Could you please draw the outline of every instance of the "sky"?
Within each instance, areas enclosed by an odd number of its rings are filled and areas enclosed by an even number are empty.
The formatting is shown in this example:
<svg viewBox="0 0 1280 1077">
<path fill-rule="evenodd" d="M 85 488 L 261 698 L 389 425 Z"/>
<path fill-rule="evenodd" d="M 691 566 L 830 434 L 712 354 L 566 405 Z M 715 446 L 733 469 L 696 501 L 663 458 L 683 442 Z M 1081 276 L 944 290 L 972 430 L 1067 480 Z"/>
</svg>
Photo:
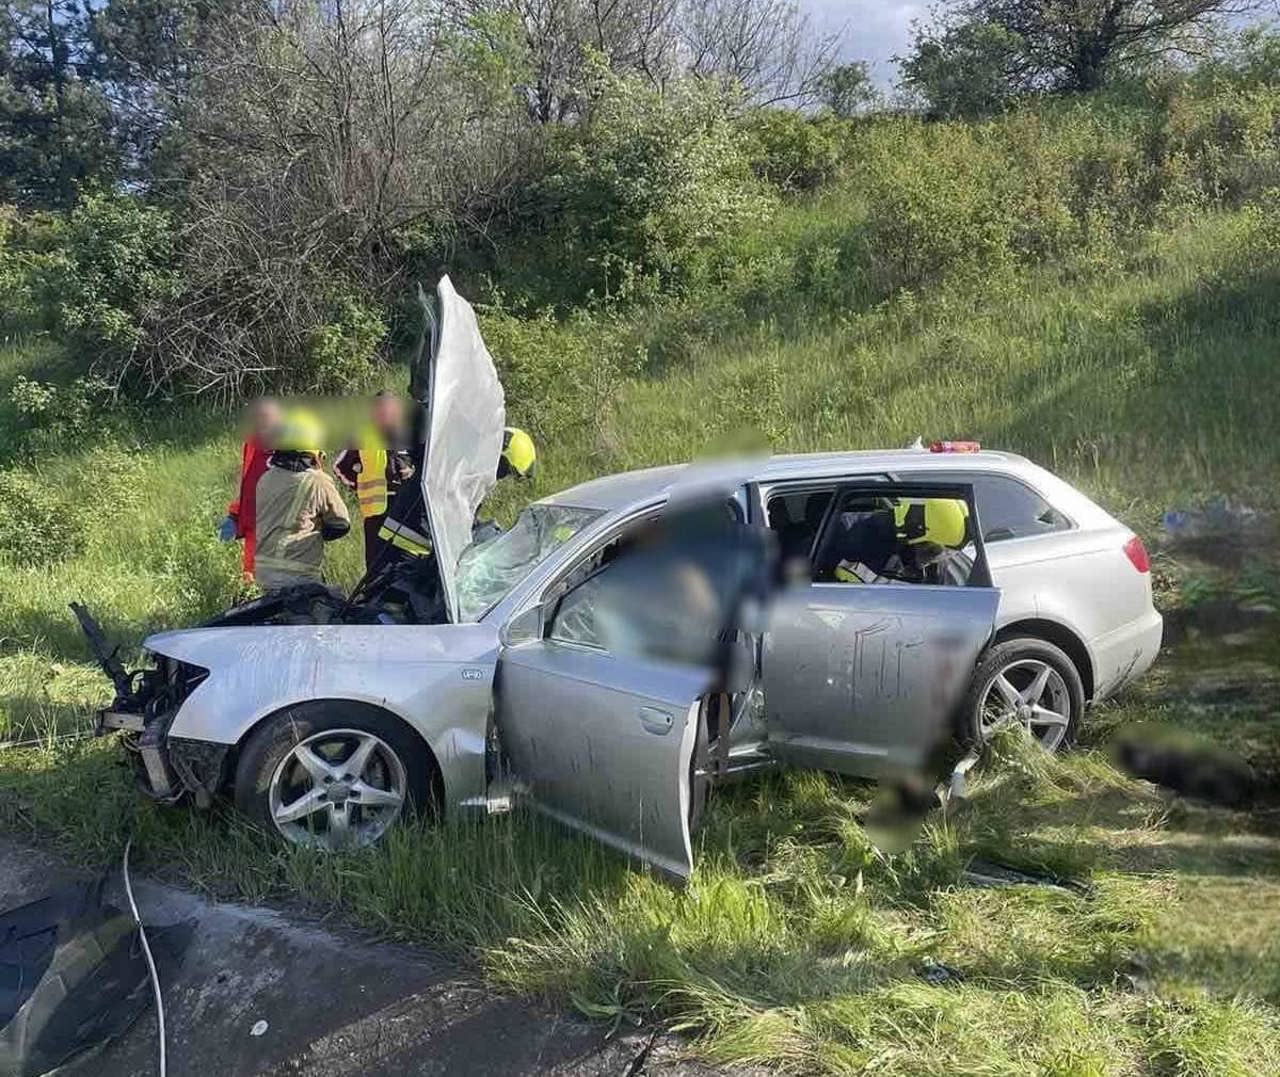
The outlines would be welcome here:
<svg viewBox="0 0 1280 1077">
<path fill-rule="evenodd" d="M 933 5 L 931 0 L 807 0 L 798 0 L 801 8 L 810 13 L 819 29 L 831 31 L 843 31 L 843 60 L 869 60 L 875 81 L 883 88 L 890 88 L 899 75 L 892 61 L 893 55 L 906 53 L 911 37 L 911 22 L 916 19 L 925 20 Z M 1275 20 L 1280 17 L 1280 0 L 1265 0 L 1257 17 Z M 1241 23 L 1250 21 L 1242 17 Z"/>
<path fill-rule="evenodd" d="M 871 62 L 873 75 L 879 85 L 887 87 L 897 79 L 897 70 L 891 59 L 893 55 L 905 53 L 911 37 L 910 27 L 913 19 L 924 19 L 931 6 L 929 0 L 914 2 L 910 0 L 800 0 L 801 7 L 809 12 L 821 29 L 844 30 L 844 58 L 850 60 L 862 59 Z"/>
</svg>

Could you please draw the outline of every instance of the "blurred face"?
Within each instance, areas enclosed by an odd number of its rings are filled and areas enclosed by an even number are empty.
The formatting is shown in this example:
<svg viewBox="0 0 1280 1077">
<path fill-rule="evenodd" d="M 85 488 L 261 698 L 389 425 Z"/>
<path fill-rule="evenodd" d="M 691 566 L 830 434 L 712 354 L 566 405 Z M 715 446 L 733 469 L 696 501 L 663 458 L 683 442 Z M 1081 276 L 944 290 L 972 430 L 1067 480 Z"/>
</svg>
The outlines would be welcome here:
<svg viewBox="0 0 1280 1077">
<path fill-rule="evenodd" d="M 404 420 L 404 406 L 400 398 L 393 396 L 375 398 L 372 409 L 372 421 L 379 430 L 385 433 L 398 433 L 402 428 Z"/>
<path fill-rule="evenodd" d="M 252 432 L 257 439 L 264 444 L 270 444 L 281 422 L 282 414 L 280 407 L 276 401 L 268 398 L 264 398 L 257 401 L 251 406 L 249 419 Z"/>
</svg>

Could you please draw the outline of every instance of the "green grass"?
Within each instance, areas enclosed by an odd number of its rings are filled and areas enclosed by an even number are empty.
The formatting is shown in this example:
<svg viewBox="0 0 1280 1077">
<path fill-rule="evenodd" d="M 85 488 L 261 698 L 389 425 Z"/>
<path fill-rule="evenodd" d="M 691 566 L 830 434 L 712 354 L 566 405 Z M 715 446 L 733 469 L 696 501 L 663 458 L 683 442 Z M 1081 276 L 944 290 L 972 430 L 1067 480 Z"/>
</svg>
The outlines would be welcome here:
<svg viewBox="0 0 1280 1077">
<path fill-rule="evenodd" d="M 1280 821 L 1272 808 L 1247 815 L 1185 803 L 1120 777 L 1105 760 L 1110 730 L 1139 718 L 1209 733 L 1278 777 L 1277 654 L 1264 643 L 1190 638 L 1137 693 L 1094 714 L 1084 751 L 1052 761 L 1011 746 L 982 774 L 969 809 L 950 822 L 935 818 L 909 852 L 888 858 L 873 850 L 860 823 L 871 789 L 825 776 L 785 773 L 721 791 L 699 840 L 699 868 L 687 888 L 675 889 L 596 846 L 525 815 L 399 829 L 382 849 L 333 859 L 277 847 L 222 808 L 207 815 L 155 806 L 136 793 L 114 743 L 52 737 L 88 727 L 88 707 L 106 694 L 64 605 L 82 597 L 126 643 L 218 610 L 236 595 L 238 551 L 212 538 L 235 479 L 237 452 L 231 417 L 166 403 L 115 422 L 98 442 L 38 453 L 35 466 L 51 488 L 87 507 L 81 551 L 54 565 L 26 566 L 11 558 L 0 571 L 0 739 L 43 741 L 32 749 L 0 748 L 0 824 L 93 865 L 115 860 L 129 834 L 150 872 L 222 896 L 289 903 L 477 960 L 497 986 L 556 997 L 606 1021 L 658 1020 L 687 1032 L 692 1052 L 727 1065 L 760 1062 L 794 1073 L 1264 1075 L 1280 1071 Z M 1161 509 L 1225 492 L 1274 509 L 1280 464 L 1275 266 L 1249 260 L 1245 217 L 1220 215 L 1168 234 L 1125 268 L 1081 283 L 1044 272 L 995 282 L 979 296 L 958 287 L 880 302 L 836 281 L 828 294 L 761 295 L 730 280 L 737 323 L 671 302 L 634 330 L 650 357 L 589 426 L 569 426 L 544 442 L 537 495 L 604 471 L 681 459 L 752 426 L 783 450 L 904 445 L 916 436 L 970 436 L 1027 454 L 1062 472 L 1150 536 Z M 789 248 L 820 264 L 822 250 L 858 226 L 858 205 L 832 210 L 832 200 L 792 207 L 743 243 L 754 258 Z M 973 856 L 1073 877 L 1083 889 L 972 889 L 961 874 Z M 1160 560 L 1161 601 L 1171 608 L 1199 602 L 1198 568 Z M 0 410 L 13 377 L 48 370 L 55 353 L 29 345 L 0 354 Z M 348 584 L 358 573 L 358 542 L 337 547 L 334 576 Z M 4 466 L 20 466 L 15 416 L 5 412 Z M 1234 676 L 1237 691 L 1204 695 L 1196 686 Z M 519 494 L 507 489 L 495 506 L 509 513 Z"/>
<path fill-rule="evenodd" d="M 400 829 L 383 848 L 333 859 L 278 847 L 223 810 L 206 816 L 154 806 L 136 795 L 112 744 L 80 742 L 15 757 L 0 782 L 0 821 L 89 862 L 110 862 L 130 833 L 152 871 L 221 896 L 280 902 L 343 918 L 395 938 L 428 943 L 476 959 L 499 986 L 570 1001 L 588 1014 L 617 1023 L 659 1019 L 690 1034 L 690 1050 L 714 1062 L 760 1062 L 802 1072 L 988 1073 L 1272 1073 L 1280 1062 L 1280 832 L 1265 819 L 1168 801 L 1146 786 L 1123 779 L 1092 753 L 1049 761 L 1012 740 L 977 782 L 970 807 L 950 822 L 935 818 L 909 853 L 889 858 L 874 852 L 858 822 L 872 790 L 822 775 L 791 773 L 728 789 L 718 797 L 699 841 L 699 867 L 687 888 L 675 889 L 588 842 L 525 815 Z M 966 887 L 961 869 L 976 855 L 1085 883 L 1080 892 L 1028 886 L 989 890 Z"/>
</svg>

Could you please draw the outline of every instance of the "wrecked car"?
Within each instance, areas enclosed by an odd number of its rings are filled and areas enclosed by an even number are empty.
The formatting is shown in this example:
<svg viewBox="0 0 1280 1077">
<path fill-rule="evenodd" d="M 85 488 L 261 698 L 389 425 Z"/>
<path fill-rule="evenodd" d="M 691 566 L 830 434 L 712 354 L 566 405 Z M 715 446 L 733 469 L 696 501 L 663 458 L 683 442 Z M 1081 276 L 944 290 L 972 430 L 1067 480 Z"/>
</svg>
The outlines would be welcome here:
<svg viewBox="0 0 1280 1077">
<path fill-rule="evenodd" d="M 789 764 L 881 779 L 920 769 L 942 735 L 978 741 L 1004 722 L 1019 722 L 1050 751 L 1069 742 L 1089 703 L 1106 697 L 1151 666 L 1162 638 L 1141 540 L 1078 491 L 1025 459 L 1007 453 L 909 450 L 778 456 L 717 467 L 667 466 L 595 479 L 528 505 L 508 530 L 470 542 L 475 513 L 494 480 L 504 416 L 504 396 L 472 311 L 445 278 L 415 378 L 415 396 L 428 402 L 424 483 L 446 623 L 386 623 L 323 590 L 237 609 L 209 626 L 159 633 L 144 643 L 153 667 L 131 674 L 110 663 L 118 698 L 99 718 L 101 731 L 119 730 L 151 796 L 207 804 L 220 794 L 289 841 L 334 848 L 377 841 L 411 806 L 433 805 L 446 812 L 507 810 L 514 798 L 678 877 L 692 870 L 691 834 L 709 785 L 765 768 Z M 685 610 L 649 617 L 652 596 L 668 593 L 636 569 L 645 531 L 692 491 L 716 502 L 729 525 L 767 536 L 789 572 L 764 618 L 734 624 L 734 676 L 711 679 L 706 649 L 679 639 L 696 615 Z M 865 581 L 834 578 L 823 555 L 842 520 L 932 498 L 961 502 L 970 524 L 942 572 Z M 697 569 L 708 578 L 718 572 L 714 556 Z"/>
</svg>

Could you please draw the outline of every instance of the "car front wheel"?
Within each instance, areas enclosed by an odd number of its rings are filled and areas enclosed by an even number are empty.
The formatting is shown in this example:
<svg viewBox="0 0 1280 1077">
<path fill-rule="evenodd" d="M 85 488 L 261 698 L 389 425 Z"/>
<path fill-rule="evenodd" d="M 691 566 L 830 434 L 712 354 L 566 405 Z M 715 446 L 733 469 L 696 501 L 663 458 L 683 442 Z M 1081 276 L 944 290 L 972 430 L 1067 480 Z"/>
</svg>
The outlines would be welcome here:
<svg viewBox="0 0 1280 1077">
<path fill-rule="evenodd" d="M 963 731 L 970 743 L 985 743 L 1001 727 L 1012 724 L 1020 726 L 1047 751 L 1054 752 L 1069 745 L 1074 739 L 1085 708 L 1084 688 L 1079 673 L 1070 659 L 1061 649 L 1046 641 L 1031 637 L 1003 640 L 991 648 L 979 663 L 962 711 L 966 727 Z"/>
<path fill-rule="evenodd" d="M 356 848 L 378 842 L 395 822 L 428 800 L 430 766 L 423 744 L 394 717 L 368 705 L 338 701 L 320 701 L 294 707 L 264 721 L 252 734 L 240 756 L 236 771 L 235 792 L 236 805 L 256 822 L 293 843 L 328 850 Z"/>
</svg>

